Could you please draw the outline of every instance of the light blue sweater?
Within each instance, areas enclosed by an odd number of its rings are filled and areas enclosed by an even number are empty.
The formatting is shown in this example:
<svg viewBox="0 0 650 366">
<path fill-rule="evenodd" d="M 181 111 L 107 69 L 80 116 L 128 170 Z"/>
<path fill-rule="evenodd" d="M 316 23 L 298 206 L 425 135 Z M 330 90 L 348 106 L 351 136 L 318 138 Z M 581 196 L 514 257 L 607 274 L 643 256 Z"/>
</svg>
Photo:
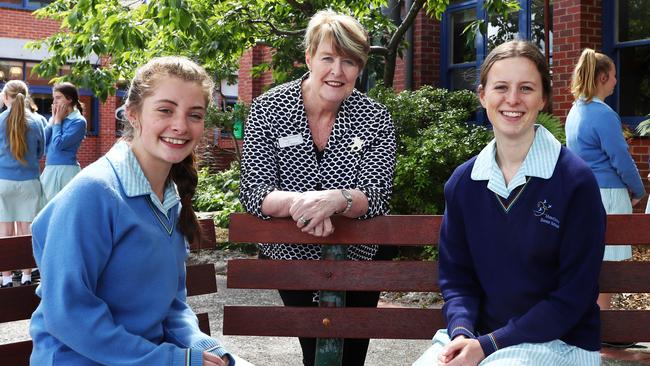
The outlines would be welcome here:
<svg viewBox="0 0 650 366">
<path fill-rule="evenodd" d="M 633 198 L 642 198 L 645 194 L 645 189 L 636 166 L 629 152 L 628 147 L 623 135 L 621 121 L 617 113 L 601 100 L 594 97 L 591 103 L 587 103 L 582 99 L 577 100 L 572 107 L 566 119 L 565 127 L 567 147 L 583 159 L 592 170 L 596 178 L 600 188 L 626 188 L 630 190 Z"/>
<path fill-rule="evenodd" d="M 46 165 L 78 165 L 76 154 L 86 134 L 86 120 L 76 108 L 75 110 L 65 117 L 61 124 L 54 125 L 50 123 L 45 129 L 46 143 Z"/>
<path fill-rule="evenodd" d="M 11 152 L 6 129 L 7 120 L 11 109 L 6 109 L 0 116 L 0 179 L 18 181 L 22 181 L 36 179 L 39 177 L 39 160 L 44 151 L 44 134 L 43 127 L 39 119 L 40 115 L 30 113 L 26 112 L 28 124 L 27 141 L 28 149 L 25 158 L 27 163 L 24 165 L 17 160 Z"/>
<path fill-rule="evenodd" d="M 131 365 L 202 365 L 202 351 L 207 350 L 220 356 L 227 354 L 218 341 L 200 332 L 196 316 L 186 303 L 185 261 L 188 254 L 185 239 L 177 227 L 180 205 L 176 196 L 176 204 L 164 212 L 159 209 L 170 205 L 152 201 L 150 193 L 130 195 L 143 173 L 128 146 L 121 141 L 107 155 L 86 168 L 51 201 L 35 219 L 32 226 L 34 256 L 41 273 L 41 283 L 36 292 L 42 301 L 32 316 L 30 330 L 34 344 L 31 359 L 31 365 L 110 365 L 114 366 Z M 171 185 L 167 187 L 164 202 L 168 200 Z"/>
</svg>

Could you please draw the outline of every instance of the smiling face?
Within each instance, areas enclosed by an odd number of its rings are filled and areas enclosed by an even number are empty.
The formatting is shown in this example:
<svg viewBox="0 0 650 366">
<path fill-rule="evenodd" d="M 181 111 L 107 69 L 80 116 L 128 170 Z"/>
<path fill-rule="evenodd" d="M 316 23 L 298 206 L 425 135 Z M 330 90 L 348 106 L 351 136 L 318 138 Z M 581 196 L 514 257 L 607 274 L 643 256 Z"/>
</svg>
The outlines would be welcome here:
<svg viewBox="0 0 650 366">
<path fill-rule="evenodd" d="M 170 169 L 172 164 L 180 162 L 190 154 L 201 138 L 204 130 L 204 118 L 206 111 L 205 93 L 200 84 L 195 82 L 184 81 L 175 77 L 161 77 L 152 89 L 153 93 L 143 99 L 139 110 L 127 109 L 127 115 L 134 127 L 135 132 L 131 144 L 134 153 L 145 172 L 151 169 Z"/>
<path fill-rule="evenodd" d="M 357 78 L 360 72 L 360 66 L 350 57 L 337 53 L 330 41 L 322 41 L 313 56 L 306 52 L 306 62 L 310 69 L 310 76 L 305 82 L 306 89 L 309 91 L 309 97 L 316 98 L 316 102 L 322 105 L 333 104 L 337 106 L 352 93 Z"/>
<path fill-rule="evenodd" d="M 535 64 L 526 57 L 511 57 L 494 62 L 487 76 L 487 82 L 479 88 L 479 95 L 481 103 L 487 111 L 488 118 L 493 126 L 496 139 L 508 139 L 514 141 L 520 141 L 531 139 L 534 134 L 534 126 L 538 113 L 545 105 L 541 76 Z"/>
</svg>

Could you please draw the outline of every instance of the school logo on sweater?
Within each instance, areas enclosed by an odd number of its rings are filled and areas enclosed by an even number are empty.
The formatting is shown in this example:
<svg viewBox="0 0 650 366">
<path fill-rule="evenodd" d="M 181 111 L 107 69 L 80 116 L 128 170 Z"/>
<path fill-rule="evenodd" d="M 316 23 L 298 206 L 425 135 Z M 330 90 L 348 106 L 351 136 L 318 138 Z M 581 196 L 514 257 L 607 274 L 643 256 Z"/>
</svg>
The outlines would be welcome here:
<svg viewBox="0 0 650 366">
<path fill-rule="evenodd" d="M 560 222 L 557 218 L 553 216 L 548 213 L 552 207 L 552 206 L 546 199 L 537 203 L 537 207 L 532 211 L 536 217 L 540 217 L 540 222 L 544 224 L 550 225 L 559 230 Z"/>
</svg>

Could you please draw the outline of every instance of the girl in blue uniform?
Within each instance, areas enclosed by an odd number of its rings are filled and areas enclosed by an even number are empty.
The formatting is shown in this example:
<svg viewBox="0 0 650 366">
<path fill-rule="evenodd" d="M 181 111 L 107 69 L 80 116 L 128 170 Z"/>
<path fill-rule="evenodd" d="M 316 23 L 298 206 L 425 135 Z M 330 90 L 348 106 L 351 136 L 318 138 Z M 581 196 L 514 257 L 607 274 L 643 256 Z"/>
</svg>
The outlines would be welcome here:
<svg viewBox="0 0 650 366">
<path fill-rule="evenodd" d="M 45 130 L 46 142 L 46 157 L 45 168 L 41 176 L 46 201 L 51 200 L 81 169 L 77 159 L 77 152 L 86 134 L 87 124 L 83 114 L 83 106 L 79 99 L 77 88 L 69 82 L 65 82 L 53 86 L 53 93 L 52 116 Z"/>
<path fill-rule="evenodd" d="M 86 168 L 48 203 L 33 223 L 33 254 L 41 273 L 41 283 L 36 292 L 42 301 L 31 318 L 30 331 L 33 340 L 32 365 L 166 365 L 175 366 L 188 365 L 223 366 L 235 363 L 218 341 L 200 332 L 196 316 L 186 303 L 185 266 L 189 243 L 200 234 L 191 202 L 198 181 L 193 152 L 203 133 L 206 110 L 212 98 L 213 82 L 203 68 L 184 58 L 166 57 L 155 59 L 138 69 L 129 89 L 126 105 L 128 122 L 122 139 L 103 157 Z"/>
<path fill-rule="evenodd" d="M 600 318 L 597 304 L 598 280 L 604 248 L 605 212 L 602 206 L 597 183 L 589 167 L 578 157 L 565 148 L 543 127 L 535 124 L 539 112 L 551 97 L 551 80 L 546 60 L 535 44 L 523 41 L 510 41 L 495 48 L 487 57 L 481 68 L 478 93 L 493 128 L 495 138 L 475 157 L 458 167 L 445 185 L 446 207 L 439 240 L 439 282 L 445 302 L 443 308 L 447 329 L 438 331 L 433 339 L 433 344 L 414 365 L 480 366 L 600 366 Z"/>
<path fill-rule="evenodd" d="M 633 212 L 633 206 L 637 205 L 645 195 L 645 189 L 637 167 L 630 153 L 622 131 L 620 116 L 603 100 L 612 94 L 617 83 L 615 66 L 611 58 L 604 54 L 596 52 L 592 49 L 586 48 L 582 53 L 574 70 L 572 80 L 572 91 L 575 101 L 566 119 L 565 128 L 567 140 L 567 147 L 583 159 L 593 171 L 599 185 L 603 204 L 608 214 L 629 214 Z M 632 255 L 631 245 L 621 246 L 605 246 L 604 261 L 620 261 L 630 259 Z M 610 309 L 612 294 L 604 293 L 599 296 L 598 302 L 601 309 Z"/>
<path fill-rule="evenodd" d="M 31 222 L 41 208 L 42 189 L 39 180 L 39 158 L 43 155 L 44 147 L 44 134 L 39 115 L 29 110 L 27 85 L 21 80 L 12 80 L 6 83 L 0 96 L 0 104 L 6 104 L 8 109 L 0 115 L 0 236 L 29 235 Z M 9 287 L 13 286 L 11 271 L 3 271 L 1 287 Z M 20 284 L 31 284 L 31 269 L 24 269 Z"/>
</svg>

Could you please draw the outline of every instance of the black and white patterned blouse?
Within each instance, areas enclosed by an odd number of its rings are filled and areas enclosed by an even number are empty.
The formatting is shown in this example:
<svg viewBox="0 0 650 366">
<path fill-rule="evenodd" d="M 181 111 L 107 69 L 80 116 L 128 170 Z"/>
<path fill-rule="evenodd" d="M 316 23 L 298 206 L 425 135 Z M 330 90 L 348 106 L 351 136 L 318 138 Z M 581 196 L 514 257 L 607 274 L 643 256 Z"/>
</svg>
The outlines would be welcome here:
<svg viewBox="0 0 650 366">
<path fill-rule="evenodd" d="M 356 90 L 344 100 L 337 115 L 331 134 L 321 158 L 317 157 L 302 98 L 301 83 L 310 74 L 306 74 L 303 78 L 275 87 L 254 100 L 245 129 L 242 162 L 242 174 L 240 192 L 240 200 L 248 212 L 264 219 L 270 218 L 261 212 L 262 203 L 267 194 L 275 190 L 299 192 L 334 189 L 359 189 L 368 197 L 369 211 L 359 219 L 364 219 L 388 213 L 396 154 L 394 127 L 390 116 L 385 108 Z M 321 255 L 320 245 L 265 245 L 260 246 L 263 254 L 273 259 L 319 259 Z M 349 259 L 369 260 L 377 253 L 377 245 L 357 245 L 349 247 L 348 254 Z"/>
</svg>

